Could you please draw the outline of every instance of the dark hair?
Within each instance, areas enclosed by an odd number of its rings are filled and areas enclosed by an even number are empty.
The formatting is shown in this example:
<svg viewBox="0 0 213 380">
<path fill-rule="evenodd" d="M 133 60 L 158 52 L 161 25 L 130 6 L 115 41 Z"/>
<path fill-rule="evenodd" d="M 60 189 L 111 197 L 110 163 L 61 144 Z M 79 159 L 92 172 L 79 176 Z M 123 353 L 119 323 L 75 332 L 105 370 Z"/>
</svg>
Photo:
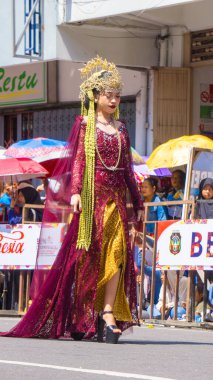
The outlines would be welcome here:
<svg viewBox="0 0 213 380">
<path fill-rule="evenodd" d="M 98 77 L 99 79 L 104 78 L 110 77 L 113 74 L 109 71 L 103 71 Z M 86 94 L 84 102 L 84 106 L 86 109 L 87 111 L 89 108 L 89 103 L 90 101 L 88 96 Z M 95 87 L 94 89 L 92 89 L 94 96 L 98 96 L 96 95 L 100 94 L 100 90 L 99 92 Z M 95 109 L 96 112 L 97 105 L 96 102 L 94 105 Z"/>
<path fill-rule="evenodd" d="M 23 183 L 28 183 L 26 184 L 32 185 L 32 180 L 22 180 L 24 181 L 19 181 L 18 184 L 19 185 Z"/>
<path fill-rule="evenodd" d="M 42 202 L 39 194 L 36 189 L 35 189 L 32 187 L 24 187 L 26 188 L 19 189 L 17 193 L 22 192 L 23 195 L 25 199 L 25 202 L 29 204 L 42 204 Z"/>
<path fill-rule="evenodd" d="M 42 205 L 43 203 L 38 192 L 35 188 L 30 187 L 26 187 L 22 189 L 18 189 L 18 193 L 22 193 L 25 199 L 25 202 L 28 204 Z M 42 209 L 36 209 L 36 207 L 35 206 L 36 216 L 36 221 L 42 221 L 42 217 L 43 211 Z M 33 220 L 33 214 L 31 210 L 32 209 L 29 209 L 28 214 L 28 220 Z"/>
<path fill-rule="evenodd" d="M 90 101 L 88 96 L 86 94 L 84 102 L 84 106 L 87 111 L 89 110 L 89 105 Z M 94 96 L 98 95 L 100 92 L 95 89 L 91 90 L 93 91 Z M 98 103 L 94 103 L 94 108 L 96 112 L 97 104 Z"/>
<path fill-rule="evenodd" d="M 181 187 L 182 188 L 186 187 L 185 186 L 186 175 L 182 170 L 178 169 L 177 169 L 173 171 L 172 174 L 174 173 L 178 173 L 179 177 L 180 177 Z"/>
<path fill-rule="evenodd" d="M 207 178 L 209 177 L 205 178 L 202 180 L 201 181 L 199 185 L 199 194 L 198 199 L 203 199 L 202 192 L 204 187 L 207 185 L 211 186 L 213 190 L 213 179 L 211 178 Z"/>
<path fill-rule="evenodd" d="M 158 185 L 158 180 L 157 179 L 152 177 L 149 177 L 145 179 L 144 182 L 147 181 L 150 185 L 151 187 L 155 187 L 157 191 Z"/>
</svg>

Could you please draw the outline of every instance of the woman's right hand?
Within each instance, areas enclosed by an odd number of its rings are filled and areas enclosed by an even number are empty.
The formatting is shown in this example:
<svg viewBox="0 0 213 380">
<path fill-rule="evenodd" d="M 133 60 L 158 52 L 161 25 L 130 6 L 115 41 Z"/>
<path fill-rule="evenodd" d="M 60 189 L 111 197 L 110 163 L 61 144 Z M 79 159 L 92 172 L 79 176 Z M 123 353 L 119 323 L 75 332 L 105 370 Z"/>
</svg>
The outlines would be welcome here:
<svg viewBox="0 0 213 380">
<path fill-rule="evenodd" d="M 73 206 L 73 211 L 74 213 L 78 213 L 82 211 L 82 207 L 81 198 L 80 194 L 73 194 L 71 198 L 71 206 Z"/>
</svg>

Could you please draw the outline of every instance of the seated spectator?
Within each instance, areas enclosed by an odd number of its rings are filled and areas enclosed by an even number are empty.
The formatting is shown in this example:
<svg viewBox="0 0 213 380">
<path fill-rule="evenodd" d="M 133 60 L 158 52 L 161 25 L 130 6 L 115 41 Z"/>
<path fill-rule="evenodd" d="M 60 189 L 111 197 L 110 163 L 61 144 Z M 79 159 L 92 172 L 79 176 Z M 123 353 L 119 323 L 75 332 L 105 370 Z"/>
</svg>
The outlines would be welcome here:
<svg viewBox="0 0 213 380">
<path fill-rule="evenodd" d="M 0 210 L 1 220 L 3 221 L 7 221 L 7 211 L 10 205 L 11 200 L 13 195 L 13 189 L 12 185 L 6 183 L 3 187 L 1 192 L 0 201 Z"/>
<path fill-rule="evenodd" d="M 48 185 L 48 183 L 49 183 L 47 178 L 40 180 L 43 182 L 39 185 L 38 185 L 36 189 L 39 193 L 42 200 L 43 201 L 45 201 L 46 197 L 46 193 Z"/>
<path fill-rule="evenodd" d="M 8 220 L 10 224 L 17 224 L 22 223 L 22 209 L 25 203 L 26 204 L 30 204 L 41 205 L 43 204 L 37 191 L 30 183 L 26 182 L 21 182 L 18 186 L 16 196 L 12 198 L 9 211 L 8 214 Z M 36 207 L 34 208 L 30 208 L 27 212 L 27 221 L 34 221 L 41 222 L 42 220 L 43 209 L 37 209 Z"/>
<path fill-rule="evenodd" d="M 149 177 L 151 178 L 146 178 L 142 184 L 142 189 L 141 189 L 143 197 L 145 202 L 159 202 L 161 201 L 160 197 L 156 194 L 157 188 L 157 178 L 153 178 Z M 163 206 L 152 206 L 148 208 L 148 216 L 147 220 L 150 221 L 159 221 L 166 220 L 167 218 L 167 212 L 165 207 Z M 149 234 L 153 234 L 154 232 L 154 224 L 148 223 L 147 226 L 147 233 Z"/>
<path fill-rule="evenodd" d="M 203 283 L 199 281 L 196 285 L 195 290 L 195 322 L 202 322 L 203 320 L 203 306 L 204 308 L 203 301 Z"/>
<path fill-rule="evenodd" d="M 199 189 L 199 193 L 198 198 L 196 202 L 195 213 L 195 218 L 198 219 L 213 219 L 213 179 L 211 178 L 205 178 L 200 182 Z M 204 320 L 208 322 L 213 322 L 213 272 L 211 271 L 207 271 L 207 278 L 210 283 L 210 285 L 208 291 L 208 302 L 210 309 L 206 316 L 204 316 Z"/>
<path fill-rule="evenodd" d="M 161 201 L 160 197 L 156 194 L 157 188 L 157 184 L 158 182 L 156 178 L 146 178 L 142 184 L 141 190 L 143 198 L 145 202 L 159 202 Z M 165 206 L 152 206 L 148 208 L 148 212 L 147 221 L 159 221 L 167 219 L 167 214 Z M 146 249 L 146 260 L 144 269 L 145 275 L 145 279 L 148 280 L 146 286 L 149 290 L 146 295 L 146 301 L 150 302 L 150 292 L 151 286 L 152 270 L 151 261 L 148 262 L 147 257 L 148 252 Z M 156 270 L 155 275 L 155 286 L 154 303 L 156 304 L 158 300 L 160 288 L 161 288 L 161 278 L 160 271 Z M 147 235 L 153 236 L 155 227 L 154 223 L 148 223 L 146 227 Z M 139 251 L 138 269 L 141 265 L 141 256 Z M 156 316 L 154 311 L 154 317 L 160 317 L 158 312 Z M 147 311 L 150 317 L 149 305 Z"/>
<path fill-rule="evenodd" d="M 213 271 L 211 270 L 212 271 L 208 270 L 210 271 L 206 271 L 207 275 L 207 283 L 209 284 L 208 287 L 208 295 L 207 308 L 207 312 L 205 316 L 204 317 L 204 321 L 209 322 L 213 322 Z"/>
<path fill-rule="evenodd" d="M 174 318 L 174 313 L 175 293 L 175 289 L 176 275 L 175 271 L 170 270 L 168 271 L 167 272 L 167 279 L 168 279 L 166 288 L 166 292 L 165 315 L 165 319 L 170 318 Z M 180 270 L 179 287 L 179 295 L 177 311 L 177 318 L 179 319 L 183 319 L 185 314 L 186 314 L 186 308 L 187 286 L 187 277 L 183 276 L 184 272 Z M 161 286 L 160 292 L 159 299 L 157 304 L 156 307 L 161 314 L 162 314 L 163 301 L 164 285 Z"/>
<path fill-rule="evenodd" d="M 207 308 L 209 309 L 207 313 L 204 318 L 204 321 L 209 322 L 213 322 L 213 283 L 211 283 L 208 290 L 208 306 Z"/>
<path fill-rule="evenodd" d="M 146 250 L 145 257 L 144 273 L 148 278 L 149 280 L 148 289 L 145 293 L 145 301 L 150 302 L 150 296 L 151 296 L 150 292 L 151 288 L 152 270 L 151 254 L 150 250 Z M 158 303 L 159 295 L 162 283 L 161 280 L 161 274 L 160 270 L 156 270 L 155 275 L 155 287 L 154 300 L 154 304 Z M 138 273 L 141 269 L 142 250 L 135 246 L 135 262 L 137 267 L 137 271 Z"/>
<path fill-rule="evenodd" d="M 185 174 L 183 171 L 179 170 L 174 170 L 176 171 L 173 171 L 171 179 L 172 189 L 168 194 L 166 198 L 169 201 L 179 201 L 183 200 L 184 196 L 185 180 Z M 181 219 L 182 213 L 182 205 L 175 205 L 173 206 L 168 206 L 168 218 L 171 219 Z"/>
<path fill-rule="evenodd" d="M 211 178 L 205 178 L 200 182 L 199 189 L 199 193 L 198 198 L 196 202 L 195 213 L 195 218 L 198 219 L 213 219 L 213 179 Z"/>
<path fill-rule="evenodd" d="M 11 200 L 13 193 L 12 189 L 12 185 L 6 184 L 5 183 L 3 190 L 2 194 L 1 192 L 0 202 L 0 206 L 3 207 L 9 207 L 10 205 Z"/>
</svg>

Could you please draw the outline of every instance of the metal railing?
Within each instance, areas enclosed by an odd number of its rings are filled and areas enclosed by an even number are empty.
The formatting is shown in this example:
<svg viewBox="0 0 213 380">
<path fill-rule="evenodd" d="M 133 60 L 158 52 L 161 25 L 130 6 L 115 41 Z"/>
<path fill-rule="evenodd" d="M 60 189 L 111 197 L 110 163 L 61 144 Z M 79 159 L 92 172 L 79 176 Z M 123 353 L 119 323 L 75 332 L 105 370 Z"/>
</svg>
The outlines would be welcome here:
<svg viewBox="0 0 213 380">
<path fill-rule="evenodd" d="M 157 221 L 148 221 L 148 208 L 152 206 L 156 206 L 185 205 L 190 208 L 191 216 L 194 212 L 194 201 L 173 201 L 171 202 L 150 202 L 144 204 L 145 208 L 143 227 L 143 231 L 137 232 L 132 223 L 130 221 L 130 239 L 132 248 L 136 245 L 142 251 L 141 266 L 141 273 L 137 276 L 138 304 L 139 316 L 142 320 L 142 313 L 144 301 L 144 278 L 145 252 L 147 248 L 152 251 L 152 269 L 150 303 L 150 320 L 154 319 L 153 314 L 155 286 L 156 262 L 157 234 Z M 8 270 L 4 271 L 0 271 L 4 274 L 2 297 L 2 309 L 12 310 L 16 310 L 17 314 L 21 315 L 25 313 L 29 306 L 30 299 L 29 294 L 33 270 Z M 188 272 L 187 287 L 186 310 L 186 320 L 189 322 L 195 320 L 195 276 L 198 276 L 198 272 L 192 270 Z M 161 320 L 166 320 L 166 291 L 168 284 L 168 271 L 162 271 L 163 277 L 162 285 L 163 287 L 163 299 L 161 316 Z M 179 293 L 180 275 L 180 271 L 176 270 L 174 302 L 174 320 L 177 320 L 177 313 Z M 198 277 L 202 277 L 203 293 L 203 315 L 205 315 L 207 306 L 207 276 L 206 271 L 202 271 Z M 71 208 L 66 208 L 62 211 L 64 222 L 71 220 L 70 216 Z M 32 223 L 32 221 L 27 221 L 25 213 L 28 208 L 35 208 L 35 206 L 36 205 L 25 205 L 23 212 L 23 223 Z M 147 234 L 147 225 L 150 223 L 154 224 L 154 234 L 152 237 Z M 39 205 L 36 208 L 43 208 L 45 206 Z"/>
<path fill-rule="evenodd" d="M 155 319 L 153 315 L 156 273 L 156 262 L 157 240 L 157 229 L 158 221 L 148 221 L 148 211 L 149 207 L 158 206 L 170 206 L 179 205 L 186 206 L 187 210 L 185 214 L 190 213 L 190 217 L 192 218 L 194 214 L 194 208 L 195 206 L 194 201 L 189 201 L 151 202 L 144 203 L 145 210 L 144 213 L 143 232 L 138 232 L 132 227 L 130 234 L 132 247 L 137 246 L 141 251 L 141 267 L 140 274 L 137 278 L 138 296 L 138 305 L 139 318 L 143 320 L 143 307 L 145 299 L 144 296 L 144 287 L 145 267 L 146 249 L 152 250 L 152 272 L 151 281 L 150 304 L 150 312 L 149 319 Z M 203 287 L 203 316 L 205 316 L 207 309 L 207 275 L 206 271 L 201 271 L 192 270 L 188 271 L 187 284 L 186 309 L 186 321 L 190 322 L 195 320 L 195 289 L 197 285 L 195 283 L 195 276 L 198 278 Z M 161 320 L 166 320 L 166 292 L 168 285 L 168 271 L 163 269 L 162 274 L 163 279 L 162 283 L 163 289 L 163 298 L 161 314 Z M 179 296 L 180 274 L 180 270 L 175 270 L 175 280 L 174 303 L 174 315 L 173 320 L 177 320 L 177 313 Z M 152 237 L 147 234 L 147 224 L 154 224 L 154 233 Z M 153 243 L 152 248 L 147 241 L 148 240 L 152 239 Z"/>
</svg>

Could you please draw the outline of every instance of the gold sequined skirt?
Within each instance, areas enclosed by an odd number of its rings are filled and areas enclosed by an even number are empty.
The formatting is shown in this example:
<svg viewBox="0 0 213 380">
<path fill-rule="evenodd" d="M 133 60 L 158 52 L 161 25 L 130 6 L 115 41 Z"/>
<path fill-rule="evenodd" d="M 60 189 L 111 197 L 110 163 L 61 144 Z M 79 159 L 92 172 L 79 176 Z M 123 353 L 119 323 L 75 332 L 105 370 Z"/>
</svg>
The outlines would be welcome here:
<svg viewBox="0 0 213 380">
<path fill-rule="evenodd" d="M 127 258 L 126 240 L 122 221 L 116 205 L 114 201 L 109 201 L 105 207 L 104 216 L 104 222 L 101 257 L 100 260 L 100 268 L 98 280 L 96 300 L 95 305 L 95 309 L 99 312 L 103 310 L 104 303 L 105 287 L 108 281 L 120 270 L 120 277 L 113 309 L 113 313 L 116 319 L 122 321 L 132 321 L 132 318 L 127 300 L 124 289 L 124 276 Z"/>
</svg>

